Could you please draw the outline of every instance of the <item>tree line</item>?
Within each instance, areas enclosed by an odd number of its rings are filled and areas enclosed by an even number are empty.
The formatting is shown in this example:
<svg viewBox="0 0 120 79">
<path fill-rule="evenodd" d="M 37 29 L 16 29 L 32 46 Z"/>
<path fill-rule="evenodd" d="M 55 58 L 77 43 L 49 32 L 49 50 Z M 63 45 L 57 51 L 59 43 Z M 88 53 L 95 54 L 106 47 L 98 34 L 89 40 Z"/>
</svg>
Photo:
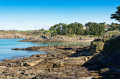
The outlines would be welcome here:
<svg viewBox="0 0 120 79">
<path fill-rule="evenodd" d="M 75 22 L 73 23 L 67 24 L 63 23 L 55 24 L 55 25 L 50 27 L 49 30 L 51 31 L 52 35 L 68 35 L 72 34 L 83 35 L 101 35 L 105 32 L 105 28 L 106 24 L 105 23 L 101 23 L 89 22 L 84 25 L 86 26 L 84 26 L 80 23 Z"/>
<path fill-rule="evenodd" d="M 101 35 L 105 33 L 105 31 L 120 30 L 120 24 L 115 23 L 107 24 L 104 22 L 103 23 L 89 22 L 84 25 L 80 23 L 75 22 L 73 23 L 67 24 L 63 23 L 55 24 L 55 25 L 50 27 L 49 30 L 42 29 L 38 30 L 26 31 L 29 32 L 32 34 L 44 34 L 48 33 L 54 35 L 70 35 L 74 34 L 79 35 L 98 35 L 96 36 Z M 114 19 L 120 22 L 120 5 L 119 7 L 118 5 L 117 10 L 114 14 L 111 14 L 111 19 Z M 5 30 L 0 30 L 0 32 L 2 32 Z M 15 30 L 12 30 L 13 33 L 13 31 L 15 32 Z M 20 32 L 20 31 L 16 31 L 16 32 Z M 21 32 L 25 32 L 23 31 L 21 31 Z"/>
<path fill-rule="evenodd" d="M 114 30 L 120 30 L 120 24 L 115 23 L 111 23 L 111 25 L 104 23 L 106 22 L 101 23 L 89 22 L 84 25 L 86 26 L 84 26 L 80 23 L 75 22 L 73 23 L 67 24 L 63 23 L 55 24 L 55 25 L 50 27 L 49 30 L 51 31 L 52 35 L 67 35 L 71 34 L 84 35 L 101 35 L 105 33 L 105 30 L 109 31 Z M 120 23 L 120 5 L 119 7 L 118 5 L 117 10 L 114 14 L 111 14 L 111 19 L 114 19 L 119 21 Z"/>
</svg>

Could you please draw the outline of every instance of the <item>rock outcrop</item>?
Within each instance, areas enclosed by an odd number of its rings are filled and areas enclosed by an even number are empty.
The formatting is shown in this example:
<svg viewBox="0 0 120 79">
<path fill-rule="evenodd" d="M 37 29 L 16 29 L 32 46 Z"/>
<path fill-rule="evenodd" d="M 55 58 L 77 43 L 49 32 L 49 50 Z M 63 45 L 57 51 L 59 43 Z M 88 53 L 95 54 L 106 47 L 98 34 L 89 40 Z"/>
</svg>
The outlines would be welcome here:
<svg viewBox="0 0 120 79">
<path fill-rule="evenodd" d="M 80 79 L 84 79 L 88 78 L 89 79 L 97 77 L 99 77 L 98 74 L 98 72 L 94 71 L 89 71 L 84 67 L 81 66 L 93 57 L 91 56 L 87 56 L 71 57 L 71 56 L 77 52 L 75 51 L 81 48 L 81 49 L 85 49 L 89 46 L 72 46 L 56 45 L 58 46 L 54 46 L 32 47 L 24 49 L 25 50 L 31 50 L 35 51 L 35 50 L 39 51 L 43 51 L 43 50 L 47 49 L 47 51 L 55 51 L 51 53 L 49 52 L 46 54 L 42 54 L 32 55 L 31 57 L 27 57 L 18 59 L 13 59 L 9 60 L 7 59 L 3 60 L 0 64 L 0 78 L 7 79 L 11 79 L 9 78 L 15 79 L 19 78 L 20 79 L 53 79 Z"/>
<path fill-rule="evenodd" d="M 120 78 L 120 62 L 119 64 L 120 58 L 119 59 L 120 55 L 120 36 L 114 36 L 114 38 L 110 38 L 110 39 L 105 41 L 104 37 L 103 39 L 99 39 L 99 40 L 92 42 L 95 44 L 92 44 L 92 47 L 94 47 L 94 50 L 90 49 L 92 50 L 94 55 L 93 58 L 92 58 L 87 62 L 83 65 L 90 70 L 95 70 L 99 72 L 99 74 L 103 77 L 100 79 L 116 79 Z M 94 52 L 97 52 L 97 54 L 94 54 Z M 101 48 L 96 47 L 98 46 Z M 98 50 L 99 48 L 99 52 Z"/>
</svg>

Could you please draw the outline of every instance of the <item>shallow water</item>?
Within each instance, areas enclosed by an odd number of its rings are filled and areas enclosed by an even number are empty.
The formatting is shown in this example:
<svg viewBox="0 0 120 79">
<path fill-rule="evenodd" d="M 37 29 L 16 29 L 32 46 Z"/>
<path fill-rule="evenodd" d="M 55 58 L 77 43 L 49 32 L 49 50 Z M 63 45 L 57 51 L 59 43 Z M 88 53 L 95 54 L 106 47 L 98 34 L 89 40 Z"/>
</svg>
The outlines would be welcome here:
<svg viewBox="0 0 120 79">
<path fill-rule="evenodd" d="M 15 51 L 17 50 L 10 50 L 13 48 L 25 48 L 33 46 L 40 46 L 55 45 L 86 45 L 90 43 L 65 43 L 67 42 L 63 43 L 56 43 L 58 42 L 54 43 L 46 43 L 32 42 L 17 42 L 23 39 L 0 39 L 0 61 L 4 59 L 13 59 L 18 57 L 18 58 L 31 56 L 31 55 L 35 54 L 39 54 L 39 53 L 43 54 L 47 52 L 41 51 L 43 52 L 33 51 L 25 51 L 21 50 Z"/>
</svg>

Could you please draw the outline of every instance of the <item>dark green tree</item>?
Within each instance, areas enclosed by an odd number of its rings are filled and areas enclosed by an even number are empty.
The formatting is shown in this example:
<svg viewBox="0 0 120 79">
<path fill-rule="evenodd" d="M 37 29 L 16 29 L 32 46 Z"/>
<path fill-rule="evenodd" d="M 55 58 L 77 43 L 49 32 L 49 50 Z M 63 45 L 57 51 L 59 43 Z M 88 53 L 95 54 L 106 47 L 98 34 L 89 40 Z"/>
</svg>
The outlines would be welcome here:
<svg viewBox="0 0 120 79">
<path fill-rule="evenodd" d="M 68 28 L 66 24 L 65 23 L 62 27 L 62 35 L 67 35 L 68 34 L 67 30 L 68 32 Z"/>
<path fill-rule="evenodd" d="M 105 25 L 106 23 L 105 22 L 101 23 L 97 23 L 91 22 L 86 23 L 85 25 L 87 28 L 88 29 L 84 30 L 83 29 L 84 26 L 80 23 L 75 22 L 73 23 L 68 24 L 68 25 L 63 23 L 55 24 L 55 25 L 50 27 L 50 29 L 49 29 L 52 34 L 54 35 L 58 34 L 59 35 L 69 35 L 71 34 L 84 35 L 82 34 L 87 35 L 102 35 L 105 31 Z"/>
<path fill-rule="evenodd" d="M 85 24 L 86 29 L 89 29 L 91 25 L 92 27 L 93 23 L 94 22 L 89 22 Z"/>
<path fill-rule="evenodd" d="M 68 34 L 73 34 L 73 29 L 72 28 L 68 28 Z"/>
<path fill-rule="evenodd" d="M 83 29 L 83 25 L 79 23 L 78 22 L 78 26 L 76 30 L 76 34 L 81 35 L 85 34 L 84 33 Z"/>
<path fill-rule="evenodd" d="M 86 29 L 85 31 L 84 29 L 84 35 L 90 35 L 90 31 Z"/>
<path fill-rule="evenodd" d="M 120 23 L 120 5 L 119 7 L 118 5 L 117 10 L 114 14 L 111 14 L 111 19 L 114 19 L 119 21 Z"/>
<path fill-rule="evenodd" d="M 111 26 L 110 24 L 108 30 L 111 31 L 116 30 L 120 30 L 120 24 L 116 23 L 111 23 Z"/>
<path fill-rule="evenodd" d="M 86 29 L 89 30 L 91 35 L 102 35 L 105 31 L 105 26 L 103 24 L 95 23 L 90 22 L 90 23 L 87 24 L 87 27 L 90 27 Z"/>
<path fill-rule="evenodd" d="M 83 29 L 79 28 L 78 27 L 76 34 L 81 35 L 85 34 L 84 33 Z"/>
</svg>

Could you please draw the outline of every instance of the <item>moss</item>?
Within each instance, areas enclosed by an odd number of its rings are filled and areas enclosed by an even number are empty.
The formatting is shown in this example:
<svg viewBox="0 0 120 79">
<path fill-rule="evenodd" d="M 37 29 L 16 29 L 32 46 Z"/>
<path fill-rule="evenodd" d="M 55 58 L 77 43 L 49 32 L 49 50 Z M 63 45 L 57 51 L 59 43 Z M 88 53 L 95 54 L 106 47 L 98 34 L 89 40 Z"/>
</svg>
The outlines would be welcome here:
<svg viewBox="0 0 120 79">
<path fill-rule="evenodd" d="M 91 49 L 92 49 L 94 53 L 98 53 L 103 50 L 104 45 L 104 41 L 103 43 L 102 41 L 98 39 L 99 40 L 94 40 L 91 44 Z"/>
<path fill-rule="evenodd" d="M 104 42 L 100 41 L 98 43 L 97 41 L 96 48 L 96 52 L 99 53 L 97 52 L 102 51 L 104 46 Z"/>
</svg>

